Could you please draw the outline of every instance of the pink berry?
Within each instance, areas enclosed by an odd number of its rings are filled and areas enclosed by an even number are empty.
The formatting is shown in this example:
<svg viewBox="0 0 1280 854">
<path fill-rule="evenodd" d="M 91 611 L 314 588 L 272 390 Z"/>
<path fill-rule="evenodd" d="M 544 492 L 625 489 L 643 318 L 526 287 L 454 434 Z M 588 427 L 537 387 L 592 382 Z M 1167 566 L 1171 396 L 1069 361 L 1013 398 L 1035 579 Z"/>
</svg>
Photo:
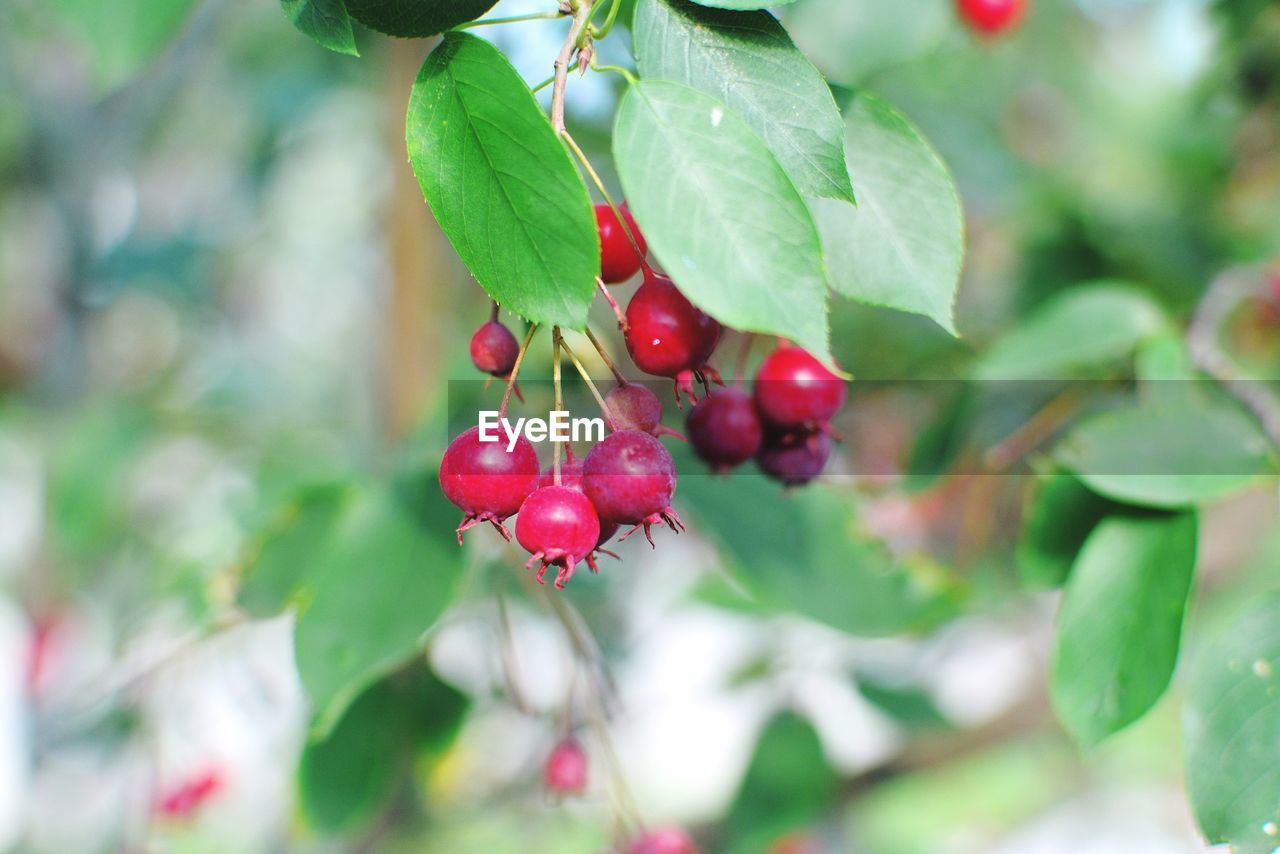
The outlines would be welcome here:
<svg viewBox="0 0 1280 854">
<path fill-rule="evenodd" d="M 764 474 L 787 485 L 800 485 L 810 482 L 821 473 L 833 451 L 833 441 L 827 433 L 817 430 L 779 433 L 773 434 L 766 432 L 764 442 L 756 457 L 757 465 Z"/>
<path fill-rule="evenodd" d="M 645 386 L 629 383 L 614 388 L 605 395 L 605 401 L 613 430 L 636 430 L 656 436 L 670 435 L 683 439 L 682 435 L 666 427 L 661 422 L 663 407 L 657 396 Z"/>
<path fill-rule="evenodd" d="M 519 343 L 511 331 L 504 325 L 496 320 L 492 320 L 479 327 L 473 335 L 470 342 L 470 355 L 473 363 L 478 370 L 502 378 L 508 377 L 513 369 L 517 360 L 520 348 Z"/>
<path fill-rule="evenodd" d="M 499 441 L 480 442 L 479 427 L 472 427 L 461 434 L 450 443 L 440 465 L 439 482 L 446 497 L 464 512 L 464 517 L 456 532 L 461 544 L 463 532 L 482 522 L 489 521 L 505 539 L 510 540 L 510 534 L 501 522 L 518 511 L 524 500 L 537 488 L 539 473 L 536 453 L 531 443 L 523 436 L 519 437 L 512 451 L 507 451 L 508 439 L 500 433 Z"/>
<path fill-rule="evenodd" d="M 571 447 L 565 445 L 565 457 L 561 461 L 561 485 L 582 491 L 583 460 L 574 456 Z M 538 487 L 556 486 L 554 476 L 554 463 L 548 463 L 539 479 Z"/>
<path fill-rule="evenodd" d="M 653 274 L 637 289 L 628 305 L 625 316 L 627 327 L 624 338 L 628 351 L 639 369 L 652 375 L 677 379 L 677 403 L 680 391 L 692 394 L 692 378 L 704 380 L 708 374 L 707 361 L 714 351 L 721 333 L 721 326 L 716 320 L 692 305 L 667 277 Z"/>
<path fill-rule="evenodd" d="M 628 849 L 628 854 L 698 854 L 698 850 L 693 841 L 683 829 L 672 827 L 654 829 L 646 832 L 632 842 Z"/>
<path fill-rule="evenodd" d="M 1017 23 L 1026 11 L 1027 0 L 957 0 L 957 9 L 961 17 L 971 28 L 980 33 L 993 36 L 1005 31 Z"/>
<path fill-rule="evenodd" d="M 224 788 L 223 773 L 216 766 L 201 771 L 159 796 L 155 805 L 155 812 L 170 818 L 186 818 L 191 816 L 213 796 Z"/>
<path fill-rule="evenodd" d="M 673 459 L 662 444 L 651 435 L 635 430 L 625 430 L 612 433 L 591 449 L 584 462 L 584 491 L 604 520 L 634 526 L 622 539 L 642 527 L 651 544 L 651 525 L 665 523 L 674 530 L 682 530 L 683 526 L 670 503 L 676 486 L 676 473 Z"/>
<path fill-rule="evenodd" d="M 762 419 L 770 425 L 786 430 L 801 428 L 827 427 L 831 418 L 838 412 L 846 397 L 845 383 L 807 351 L 791 344 L 776 348 L 762 363 L 757 373 L 754 392 L 756 407 Z"/>
<path fill-rule="evenodd" d="M 563 740 L 554 747 L 544 764 L 543 775 L 544 786 L 549 791 L 558 795 L 576 794 L 583 791 L 587 783 L 588 759 L 585 752 L 575 739 L 570 737 Z"/>
<path fill-rule="evenodd" d="M 686 426 L 694 453 L 718 471 L 724 472 L 754 457 L 761 447 L 764 431 L 751 396 L 737 388 L 726 388 L 711 392 L 692 409 L 687 417 Z"/>
<path fill-rule="evenodd" d="M 629 279 L 641 269 L 643 255 L 647 252 L 647 245 L 630 211 L 623 205 L 620 210 L 636 242 L 633 246 L 612 208 L 607 204 L 599 204 L 594 206 L 601 249 L 601 278 L 607 284 L 617 284 Z M 638 246 L 640 254 L 636 252 Z"/>
<path fill-rule="evenodd" d="M 546 570 L 551 564 L 560 567 L 554 584 L 562 590 L 571 578 L 578 562 L 587 558 L 597 545 L 600 535 L 600 523 L 595 509 L 583 492 L 566 486 L 550 486 L 537 489 L 521 505 L 516 523 L 516 539 L 532 555 L 525 566 L 530 568 L 538 562 L 537 582 L 543 583 Z"/>
</svg>

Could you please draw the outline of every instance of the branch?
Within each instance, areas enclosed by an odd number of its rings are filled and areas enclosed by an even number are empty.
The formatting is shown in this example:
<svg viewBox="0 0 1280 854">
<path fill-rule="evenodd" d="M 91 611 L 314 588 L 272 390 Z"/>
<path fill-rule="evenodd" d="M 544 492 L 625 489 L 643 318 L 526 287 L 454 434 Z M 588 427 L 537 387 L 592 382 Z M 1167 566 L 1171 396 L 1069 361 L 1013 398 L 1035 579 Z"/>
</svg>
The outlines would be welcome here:
<svg viewBox="0 0 1280 854">
<path fill-rule="evenodd" d="M 571 0 L 572 23 L 554 64 L 553 93 L 551 107 L 551 122 L 557 135 L 561 135 L 565 130 L 565 93 L 568 76 L 569 65 L 584 35 L 591 16 L 592 8 L 590 0 Z"/>
</svg>

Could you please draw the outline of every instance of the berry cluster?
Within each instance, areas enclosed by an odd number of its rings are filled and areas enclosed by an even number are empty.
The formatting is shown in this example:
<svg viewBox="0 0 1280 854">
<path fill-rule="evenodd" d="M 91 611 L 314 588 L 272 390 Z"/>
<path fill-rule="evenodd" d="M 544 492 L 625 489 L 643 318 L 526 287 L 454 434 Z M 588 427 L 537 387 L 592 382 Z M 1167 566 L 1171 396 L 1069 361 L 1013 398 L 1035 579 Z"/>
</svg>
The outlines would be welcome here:
<svg viewBox="0 0 1280 854">
<path fill-rule="evenodd" d="M 844 401 L 844 383 L 804 349 L 783 344 L 764 360 L 756 377 L 754 396 L 725 383 L 709 362 L 724 332 L 719 321 L 694 306 L 668 277 L 653 270 L 645 259 L 646 244 L 629 210 L 599 204 L 596 214 L 602 253 L 599 287 L 615 313 L 628 353 L 639 371 L 674 381 L 677 407 L 688 397 L 694 404 L 686 422 L 692 447 L 699 456 L 721 472 L 754 457 L 763 472 L 787 484 L 807 483 L 821 471 L 833 449 L 830 421 Z M 516 515 L 515 540 L 528 551 L 540 584 L 549 567 L 556 566 L 555 587 L 564 588 L 580 562 L 598 572 L 597 554 L 617 556 L 603 548 L 627 525 L 621 540 L 641 529 L 651 544 L 653 527 L 684 528 L 671 503 L 677 479 L 674 461 L 657 437 L 685 438 L 662 424 L 663 404 L 650 389 L 627 380 L 592 333 L 587 333 L 618 382 L 605 396 L 597 395 L 610 433 L 579 460 L 569 448 L 557 449 L 551 465 L 542 469 L 532 444 L 523 435 L 482 443 L 479 426 L 468 429 L 449 443 L 438 474 L 444 495 L 465 513 L 457 535 L 488 521 L 506 541 L 512 539 L 505 520 Z M 519 395 L 516 378 L 533 330 L 523 346 L 499 320 L 495 304 L 493 315 L 472 337 L 470 351 L 476 369 L 508 382 L 500 412 L 504 415 L 511 391 Z M 560 350 L 568 354 L 594 393 L 596 387 L 556 329 L 552 331 L 558 402 Z M 644 274 L 624 313 L 607 288 Z"/>
</svg>

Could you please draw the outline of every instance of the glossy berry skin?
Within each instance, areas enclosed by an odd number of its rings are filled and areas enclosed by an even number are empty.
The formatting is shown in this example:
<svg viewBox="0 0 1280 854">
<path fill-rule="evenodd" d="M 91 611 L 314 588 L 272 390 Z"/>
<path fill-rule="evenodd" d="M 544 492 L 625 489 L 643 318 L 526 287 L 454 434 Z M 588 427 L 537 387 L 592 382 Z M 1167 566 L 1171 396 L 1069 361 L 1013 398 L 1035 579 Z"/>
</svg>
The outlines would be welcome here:
<svg viewBox="0 0 1280 854">
<path fill-rule="evenodd" d="M 822 471 L 830 457 L 833 449 L 833 440 L 826 432 L 817 430 L 773 434 L 766 432 L 764 443 L 756 456 L 757 465 L 766 476 L 790 486 L 802 485 L 815 479 Z"/>
<path fill-rule="evenodd" d="M 656 394 L 645 386 L 629 383 L 614 388 L 605 395 L 605 402 L 609 412 L 609 421 L 613 430 L 636 430 L 656 436 L 669 435 L 682 439 L 681 434 L 664 426 L 661 422 L 663 407 Z"/>
<path fill-rule="evenodd" d="M 667 277 L 653 274 L 637 289 L 627 307 L 625 315 L 627 329 L 624 338 L 629 354 L 639 369 L 652 375 L 681 380 L 682 373 L 689 373 L 683 380 L 692 388 L 691 376 L 703 371 L 719 340 L 721 328 L 717 321 L 694 306 Z"/>
<path fill-rule="evenodd" d="M 507 453 L 507 440 L 499 430 L 500 441 L 480 442 L 479 427 L 472 427 L 450 442 L 440 465 L 439 482 L 446 497 L 464 512 L 464 519 L 456 531 L 461 544 L 463 532 L 481 522 L 490 521 L 505 539 L 511 540 L 510 534 L 501 522 L 518 511 L 524 500 L 537 488 L 539 471 L 536 453 L 531 443 L 523 436 L 519 437 L 512 451 Z"/>
<path fill-rule="evenodd" d="M 844 382 L 804 349 L 791 345 L 777 347 L 761 364 L 756 377 L 754 396 L 757 409 L 762 419 L 770 425 L 785 430 L 802 428 L 825 427 L 844 403 L 847 394 Z"/>
<path fill-rule="evenodd" d="M 562 590 L 571 578 L 578 562 L 584 560 L 594 549 L 600 537 L 600 523 L 595 509 L 582 491 L 565 486 L 541 487 L 529 495 L 520 508 L 516 523 L 516 539 L 532 556 L 526 564 L 527 569 L 538 563 L 537 581 L 543 584 L 546 570 L 551 564 L 560 567 L 554 584 Z"/>
<path fill-rule="evenodd" d="M 647 831 L 630 844 L 627 850 L 628 854 L 698 854 L 698 849 L 686 832 L 679 828 L 669 827 Z"/>
<path fill-rule="evenodd" d="M 659 441 L 651 435 L 635 430 L 613 432 L 591 449 L 584 462 L 584 491 L 603 520 L 634 526 L 622 539 L 641 527 L 652 545 L 651 525 L 665 523 L 674 530 L 682 530 L 683 526 L 670 503 L 676 484 L 675 466 L 671 456 Z"/>
<path fill-rule="evenodd" d="M 479 327 L 473 335 L 470 342 L 470 355 L 473 363 L 478 370 L 491 375 L 502 378 L 509 376 L 515 365 L 521 346 L 511 331 L 499 321 L 492 320 Z"/>
<path fill-rule="evenodd" d="M 543 774 L 544 787 L 550 792 L 557 795 L 565 795 L 581 793 L 585 788 L 587 780 L 588 760 L 584 750 L 574 738 L 566 738 L 557 744 L 550 753 L 544 765 Z"/>
<path fill-rule="evenodd" d="M 686 429 L 695 454 L 717 471 L 722 473 L 754 457 L 761 447 L 764 430 L 751 396 L 739 388 L 724 388 L 712 392 L 702 399 L 690 412 L 686 421 Z"/>
<path fill-rule="evenodd" d="M 643 255 L 647 252 L 647 245 L 634 218 L 624 204 L 619 208 L 636 241 L 634 247 L 613 210 L 608 204 L 599 204 L 594 207 L 601 249 L 601 279 L 607 284 L 616 284 L 627 281 L 641 269 Z M 640 254 L 635 251 L 638 245 Z"/>
<path fill-rule="evenodd" d="M 1015 25 L 1026 11 L 1027 0 L 956 0 L 957 11 L 966 24 L 979 33 L 990 36 L 998 35 Z"/>
</svg>

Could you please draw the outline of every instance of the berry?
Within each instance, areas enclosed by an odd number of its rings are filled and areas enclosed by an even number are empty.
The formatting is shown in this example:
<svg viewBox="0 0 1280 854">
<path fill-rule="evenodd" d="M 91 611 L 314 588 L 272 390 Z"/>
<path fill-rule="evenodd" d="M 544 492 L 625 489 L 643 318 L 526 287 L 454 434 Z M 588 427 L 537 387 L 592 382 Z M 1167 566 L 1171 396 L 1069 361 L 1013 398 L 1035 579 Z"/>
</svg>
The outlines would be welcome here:
<svg viewBox="0 0 1280 854">
<path fill-rule="evenodd" d="M 1017 23 L 1026 11 L 1027 0 L 957 0 L 957 10 L 962 19 L 974 30 L 985 35 L 992 36 L 1002 33 Z"/>
<path fill-rule="evenodd" d="M 582 482 L 583 460 L 574 456 L 571 447 L 565 445 L 565 458 L 561 462 L 561 485 L 582 491 Z M 554 476 L 554 465 L 549 463 L 539 478 L 539 487 L 556 486 Z"/>
<path fill-rule="evenodd" d="M 628 849 L 628 854 L 698 854 L 698 850 L 694 843 L 687 833 L 682 829 L 674 827 L 667 827 L 646 832 L 632 842 Z"/>
<path fill-rule="evenodd" d="M 638 368 L 652 375 L 674 378 L 677 382 L 677 403 L 681 390 L 692 396 L 692 380 L 696 378 L 705 382 L 707 374 L 718 378 L 706 365 L 719 340 L 721 328 L 717 321 L 694 306 L 667 277 L 654 274 L 646 279 L 633 295 L 625 314 L 627 329 L 624 338 L 628 351 Z"/>
<path fill-rule="evenodd" d="M 757 374 L 754 394 L 756 406 L 762 419 L 772 425 L 785 430 L 820 427 L 827 430 L 831 418 L 837 413 L 845 400 L 846 390 L 844 382 L 804 349 L 789 344 L 776 348 L 761 364 Z"/>
<path fill-rule="evenodd" d="M 578 794 L 585 788 L 588 768 L 588 760 L 584 751 L 577 741 L 570 737 L 563 740 L 554 747 L 546 760 L 543 771 L 543 780 L 545 788 L 556 795 Z"/>
<path fill-rule="evenodd" d="M 512 451 L 507 451 L 508 438 L 502 437 L 496 442 L 480 442 L 479 427 L 472 427 L 453 440 L 447 449 L 440 465 L 439 480 L 443 492 L 450 501 L 464 511 L 464 517 L 456 532 L 461 544 L 463 532 L 481 522 L 490 521 L 505 539 L 510 540 L 510 534 L 501 522 L 518 511 L 523 501 L 538 487 L 538 460 L 532 444 L 523 436 L 519 437 Z"/>
<path fill-rule="evenodd" d="M 170 818 L 186 818 L 191 816 L 208 800 L 225 787 L 222 772 L 217 767 L 210 767 L 197 773 L 170 790 L 161 793 L 155 802 L 155 812 Z"/>
<path fill-rule="evenodd" d="M 697 456 L 722 473 L 752 458 L 760 449 L 763 439 L 763 428 L 751 396 L 737 388 L 727 388 L 711 392 L 690 411 L 686 424 L 692 447 Z"/>
<path fill-rule="evenodd" d="M 599 204 L 594 207 L 601 249 L 601 278 L 607 285 L 624 282 L 636 274 L 642 266 L 643 255 L 647 252 L 647 245 L 630 211 L 623 205 L 620 210 L 636 242 L 634 247 L 612 208 L 607 204 Z M 640 253 L 635 252 L 638 246 Z"/>
<path fill-rule="evenodd" d="M 504 379 L 509 376 L 515 365 L 519 352 L 520 346 L 516 338 L 507 327 L 497 320 L 490 320 L 477 329 L 470 340 L 470 356 L 475 367 L 482 372 Z"/>
<path fill-rule="evenodd" d="M 635 430 L 625 430 L 612 433 L 591 449 L 584 462 L 584 491 L 602 518 L 608 521 L 634 526 L 622 539 L 642 527 L 651 544 L 651 525 L 665 523 L 674 530 L 682 530 L 683 526 L 670 503 L 677 482 L 674 461 L 663 445 L 651 435 Z"/>
<path fill-rule="evenodd" d="M 661 422 L 663 407 L 657 396 L 647 387 L 630 383 L 616 387 L 605 395 L 605 402 L 608 409 L 611 430 L 636 430 L 656 436 L 670 435 L 683 439 L 681 434 L 664 426 Z"/>
<path fill-rule="evenodd" d="M 584 560 L 594 549 L 600 538 L 600 523 L 595 509 L 583 492 L 566 486 L 541 487 L 530 494 L 519 509 L 516 524 L 516 539 L 532 556 L 526 564 L 529 568 L 540 562 L 536 580 L 543 584 L 546 570 L 551 564 L 560 567 L 554 583 L 558 589 L 563 589 L 573 575 L 577 562 Z"/>
<path fill-rule="evenodd" d="M 833 449 L 833 440 L 827 433 L 818 430 L 777 433 L 766 433 L 763 445 L 756 456 L 757 465 L 764 474 L 787 485 L 799 485 L 807 483 L 819 475 L 830 457 Z"/>
</svg>

